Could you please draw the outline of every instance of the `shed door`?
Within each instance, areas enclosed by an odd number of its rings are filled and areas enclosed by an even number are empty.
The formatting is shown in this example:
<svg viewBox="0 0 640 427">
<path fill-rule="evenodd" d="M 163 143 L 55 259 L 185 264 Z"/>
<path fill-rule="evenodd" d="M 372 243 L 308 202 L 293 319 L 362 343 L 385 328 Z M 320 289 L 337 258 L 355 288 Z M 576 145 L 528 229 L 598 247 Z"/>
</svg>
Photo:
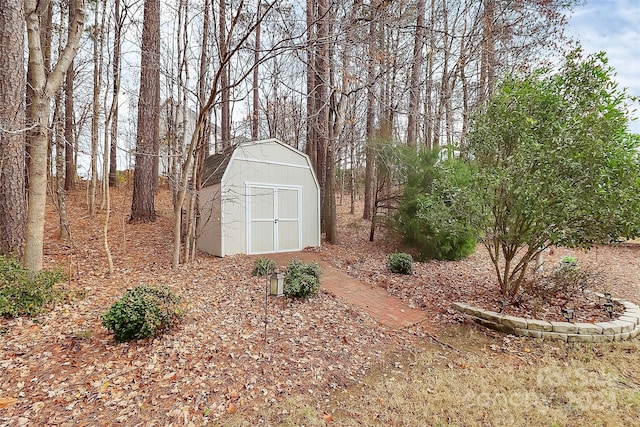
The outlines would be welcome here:
<svg viewBox="0 0 640 427">
<path fill-rule="evenodd" d="M 247 246 L 249 254 L 269 253 L 301 250 L 301 187 L 277 186 L 255 184 L 247 186 Z"/>
</svg>

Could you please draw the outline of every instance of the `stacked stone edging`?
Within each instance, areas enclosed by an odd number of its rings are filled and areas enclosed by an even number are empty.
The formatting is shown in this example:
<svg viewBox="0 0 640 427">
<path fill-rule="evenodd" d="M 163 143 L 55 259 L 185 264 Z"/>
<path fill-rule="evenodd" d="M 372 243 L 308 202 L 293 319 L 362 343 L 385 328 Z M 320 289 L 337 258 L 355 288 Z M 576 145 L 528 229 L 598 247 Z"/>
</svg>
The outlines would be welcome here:
<svg viewBox="0 0 640 427">
<path fill-rule="evenodd" d="M 478 308 L 464 303 L 455 303 L 451 306 L 456 310 L 469 315 L 475 322 L 487 327 L 501 332 L 524 336 L 540 338 L 547 340 L 559 340 L 569 342 L 607 342 L 632 339 L 640 333 L 640 307 L 628 301 L 613 298 L 612 300 L 624 306 L 625 310 L 621 316 L 608 322 L 586 323 L 580 323 L 560 322 L 516 317 Z M 600 293 L 596 295 L 603 297 Z"/>
</svg>

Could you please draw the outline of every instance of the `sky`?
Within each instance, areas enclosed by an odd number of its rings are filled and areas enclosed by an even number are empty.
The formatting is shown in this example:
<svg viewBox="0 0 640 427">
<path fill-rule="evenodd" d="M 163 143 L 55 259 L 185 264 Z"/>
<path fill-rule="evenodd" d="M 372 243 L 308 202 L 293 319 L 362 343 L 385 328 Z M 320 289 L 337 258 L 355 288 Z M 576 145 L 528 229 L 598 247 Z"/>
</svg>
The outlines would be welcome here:
<svg viewBox="0 0 640 427">
<path fill-rule="evenodd" d="M 586 0 L 586 4 L 575 7 L 568 21 L 567 35 L 579 40 L 586 52 L 591 53 L 606 51 L 609 63 L 617 72 L 616 79 L 621 87 L 625 87 L 630 95 L 640 97 L 640 0 Z M 640 133 L 640 120 L 636 118 L 630 125 L 630 130 L 635 133 Z M 636 103 L 635 117 L 640 116 L 640 103 Z"/>
</svg>

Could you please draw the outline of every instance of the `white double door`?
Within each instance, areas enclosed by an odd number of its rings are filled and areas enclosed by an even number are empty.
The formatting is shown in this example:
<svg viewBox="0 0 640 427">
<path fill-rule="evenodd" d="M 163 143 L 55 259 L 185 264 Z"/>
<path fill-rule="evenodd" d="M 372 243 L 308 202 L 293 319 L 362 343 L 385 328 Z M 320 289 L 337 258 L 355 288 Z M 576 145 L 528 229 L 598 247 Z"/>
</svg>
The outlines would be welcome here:
<svg viewBox="0 0 640 427">
<path fill-rule="evenodd" d="M 271 253 L 301 250 L 301 187 L 293 186 L 281 186 L 261 184 L 246 184 L 247 210 L 247 247 L 250 254 Z"/>
</svg>

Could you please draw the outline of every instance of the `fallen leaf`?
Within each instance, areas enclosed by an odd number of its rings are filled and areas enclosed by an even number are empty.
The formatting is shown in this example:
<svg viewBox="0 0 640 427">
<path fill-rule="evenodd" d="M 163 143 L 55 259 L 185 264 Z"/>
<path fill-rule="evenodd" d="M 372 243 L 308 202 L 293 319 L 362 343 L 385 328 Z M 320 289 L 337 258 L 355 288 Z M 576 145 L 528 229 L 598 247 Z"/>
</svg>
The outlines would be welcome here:
<svg viewBox="0 0 640 427">
<path fill-rule="evenodd" d="M 228 406 L 227 411 L 229 414 L 233 414 L 237 412 L 237 405 L 234 403 L 232 403 Z"/>
<path fill-rule="evenodd" d="M 333 419 L 331 415 L 326 413 L 323 413 L 321 417 L 324 421 L 328 423 L 329 422 L 333 421 Z"/>
<path fill-rule="evenodd" d="M 14 398 L 0 398 L 0 409 L 2 409 L 12 405 L 16 403 L 18 399 Z"/>
</svg>

